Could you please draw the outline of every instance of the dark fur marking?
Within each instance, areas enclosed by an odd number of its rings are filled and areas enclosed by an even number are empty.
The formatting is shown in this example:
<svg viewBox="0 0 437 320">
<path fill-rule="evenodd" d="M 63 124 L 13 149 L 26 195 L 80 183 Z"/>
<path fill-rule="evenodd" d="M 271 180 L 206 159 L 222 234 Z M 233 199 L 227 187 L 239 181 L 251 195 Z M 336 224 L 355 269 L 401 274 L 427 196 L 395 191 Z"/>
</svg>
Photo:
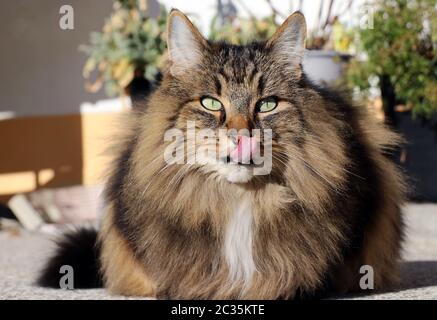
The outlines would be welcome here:
<svg viewBox="0 0 437 320">
<path fill-rule="evenodd" d="M 99 258 L 100 250 L 100 246 L 97 240 L 97 230 L 83 228 L 81 229 L 73 230 L 63 234 L 61 238 L 57 240 L 57 249 L 41 273 L 37 281 L 37 285 L 60 289 L 60 281 L 64 274 L 60 273 L 61 266 L 67 265 L 73 268 L 74 289 L 85 288 L 99 288 L 103 286 L 100 270 L 100 263 Z"/>
</svg>

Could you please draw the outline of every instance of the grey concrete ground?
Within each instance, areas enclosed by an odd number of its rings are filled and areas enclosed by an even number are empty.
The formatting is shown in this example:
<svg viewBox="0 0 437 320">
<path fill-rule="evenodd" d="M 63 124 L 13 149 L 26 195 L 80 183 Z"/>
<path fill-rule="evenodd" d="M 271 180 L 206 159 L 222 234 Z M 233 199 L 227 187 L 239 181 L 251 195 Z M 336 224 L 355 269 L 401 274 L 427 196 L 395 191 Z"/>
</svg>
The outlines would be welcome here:
<svg viewBox="0 0 437 320">
<path fill-rule="evenodd" d="M 53 248 L 53 244 L 46 235 L 22 233 L 18 235 L 0 231 L 0 299 L 120 299 L 124 297 L 110 296 L 104 289 L 94 290 L 71 290 L 67 291 L 41 288 L 37 287 L 32 284 L 45 259 Z M 356 297 L 345 297 L 349 299 L 437 299 L 437 205 L 427 204 L 410 204 L 405 209 L 405 215 L 407 227 L 407 237 L 404 248 L 404 261 L 402 265 L 402 283 L 400 289 L 393 292 L 374 294 Z"/>
</svg>

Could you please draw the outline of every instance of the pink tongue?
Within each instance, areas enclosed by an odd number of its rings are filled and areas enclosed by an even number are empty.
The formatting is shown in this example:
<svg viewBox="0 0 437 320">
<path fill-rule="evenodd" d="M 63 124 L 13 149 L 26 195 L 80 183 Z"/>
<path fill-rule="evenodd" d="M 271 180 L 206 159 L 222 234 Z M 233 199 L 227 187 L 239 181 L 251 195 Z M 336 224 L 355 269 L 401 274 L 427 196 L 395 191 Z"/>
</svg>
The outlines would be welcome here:
<svg viewBox="0 0 437 320">
<path fill-rule="evenodd" d="M 239 162 L 245 164 L 249 164 L 251 158 L 256 151 L 257 147 L 257 143 L 254 137 L 241 136 L 239 139 L 238 145 L 230 154 L 231 159 L 235 162 Z"/>
</svg>

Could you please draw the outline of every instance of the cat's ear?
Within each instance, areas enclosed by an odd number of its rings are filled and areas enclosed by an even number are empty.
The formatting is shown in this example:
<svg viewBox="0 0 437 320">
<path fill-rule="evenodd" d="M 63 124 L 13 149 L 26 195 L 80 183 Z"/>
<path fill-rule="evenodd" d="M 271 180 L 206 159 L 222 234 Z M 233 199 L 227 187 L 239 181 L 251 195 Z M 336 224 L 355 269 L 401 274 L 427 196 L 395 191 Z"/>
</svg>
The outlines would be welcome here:
<svg viewBox="0 0 437 320">
<path fill-rule="evenodd" d="M 283 60 L 293 69 L 298 68 L 302 61 L 304 54 L 307 29 L 306 22 L 303 14 L 299 12 L 295 12 L 286 19 L 284 23 L 280 26 L 272 37 L 268 40 L 267 45 L 273 49 L 273 53 L 277 56 L 278 59 Z"/>
<path fill-rule="evenodd" d="M 168 25 L 168 35 L 167 42 L 170 65 L 170 72 L 175 76 L 180 75 L 199 64 L 201 60 L 202 52 L 207 44 L 207 42 L 200 33 L 185 15 L 180 11 L 173 8 L 169 16 Z"/>
</svg>

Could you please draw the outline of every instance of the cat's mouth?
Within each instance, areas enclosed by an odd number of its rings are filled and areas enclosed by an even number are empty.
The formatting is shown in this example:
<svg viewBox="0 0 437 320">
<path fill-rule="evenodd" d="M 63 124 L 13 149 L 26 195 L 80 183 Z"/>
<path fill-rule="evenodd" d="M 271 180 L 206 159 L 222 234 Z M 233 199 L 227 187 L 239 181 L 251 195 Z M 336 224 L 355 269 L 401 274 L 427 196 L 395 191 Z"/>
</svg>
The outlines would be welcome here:
<svg viewBox="0 0 437 320">
<path fill-rule="evenodd" d="M 229 164 L 231 163 L 236 165 L 249 166 L 255 166 L 255 164 L 252 158 L 250 159 L 248 163 L 246 163 L 239 161 L 234 161 L 228 154 L 223 160 L 224 163 Z"/>
<path fill-rule="evenodd" d="M 231 161 L 219 165 L 219 169 L 216 171 L 220 174 L 228 181 L 234 183 L 247 183 L 253 178 L 255 165 L 248 163 L 250 164 L 236 163 Z"/>
<path fill-rule="evenodd" d="M 219 176 L 232 183 L 246 183 L 250 181 L 254 176 L 259 165 L 255 164 L 251 159 L 248 163 L 239 162 L 232 160 L 230 156 L 227 156 L 222 158 L 217 159 L 211 158 L 205 159 L 202 166 L 203 170 L 208 173 L 214 172 Z"/>
</svg>

